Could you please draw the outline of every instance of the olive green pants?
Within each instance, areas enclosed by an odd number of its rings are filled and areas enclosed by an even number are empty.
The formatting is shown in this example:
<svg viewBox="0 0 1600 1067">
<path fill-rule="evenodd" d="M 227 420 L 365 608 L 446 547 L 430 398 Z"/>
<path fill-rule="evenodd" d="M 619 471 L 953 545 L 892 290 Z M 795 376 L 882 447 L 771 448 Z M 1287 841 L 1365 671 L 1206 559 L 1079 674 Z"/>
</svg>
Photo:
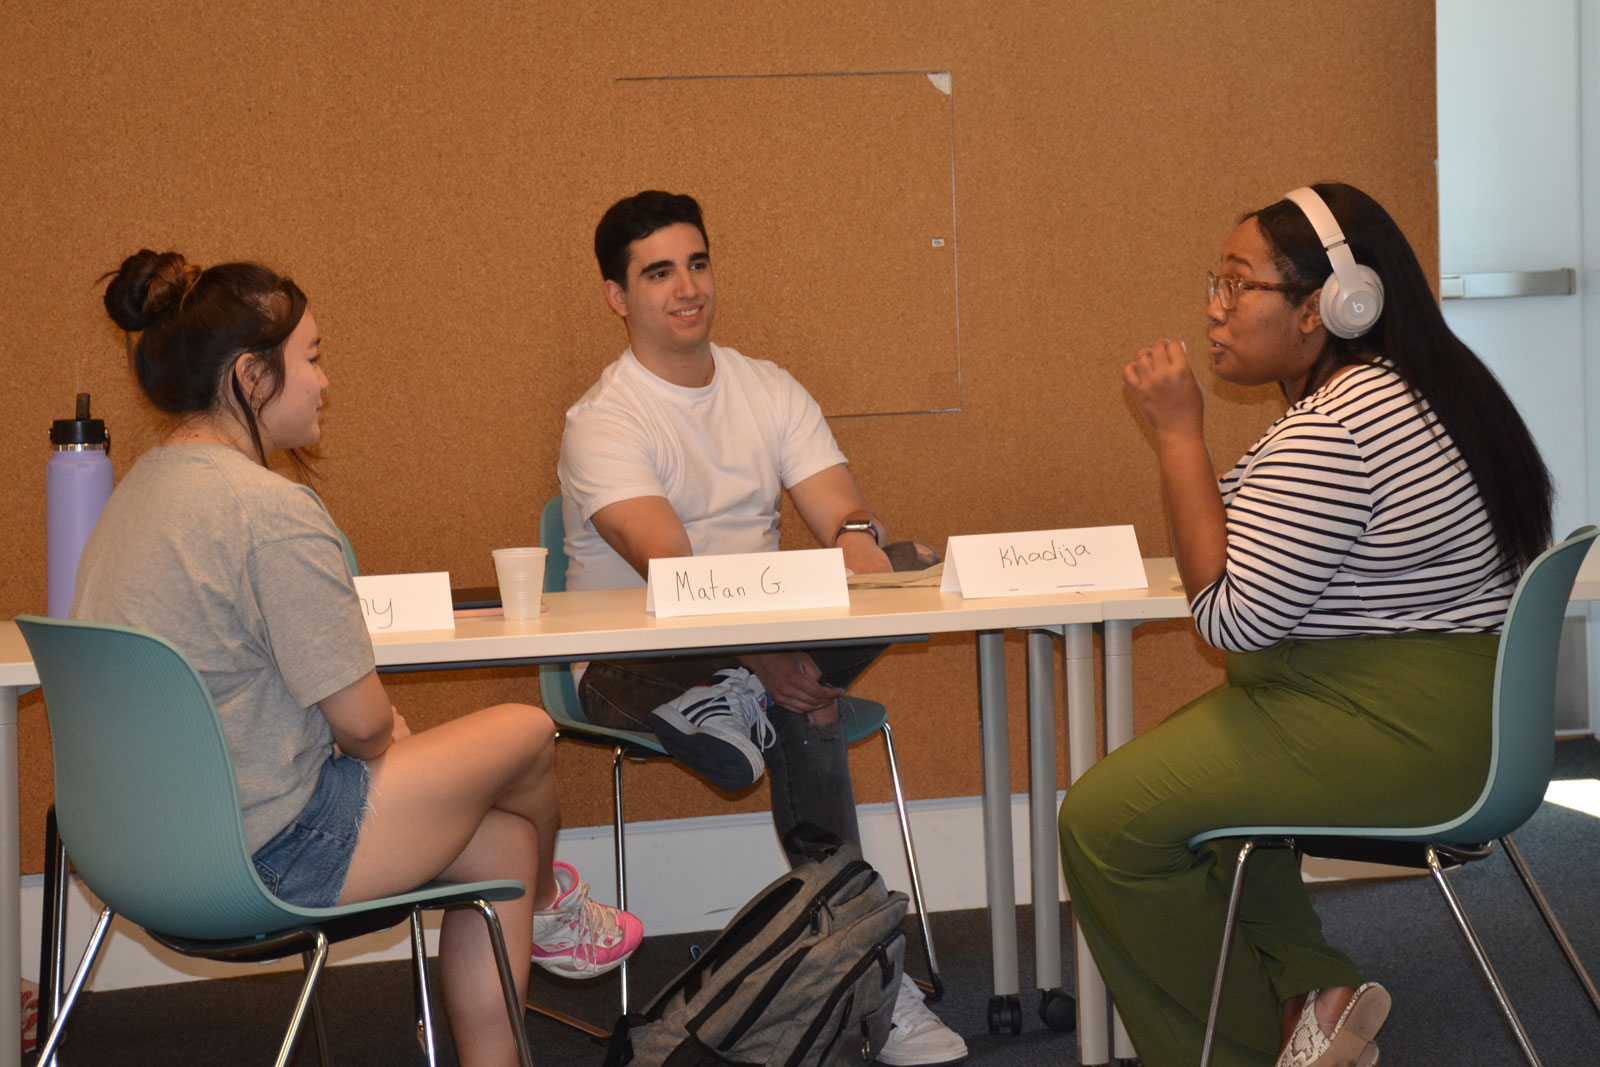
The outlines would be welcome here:
<svg viewBox="0 0 1600 1067">
<path fill-rule="evenodd" d="M 1191 1067 L 1198 1063 L 1238 842 L 1217 842 L 1196 854 L 1185 842 L 1200 831 L 1247 825 L 1423 825 L 1457 816 L 1477 798 L 1488 770 L 1493 677 L 1499 635 L 1407 633 L 1322 640 L 1289 639 L 1262 651 L 1228 655 L 1227 683 L 1181 708 L 1164 723 L 1107 756 L 1068 790 L 1060 815 L 1062 861 L 1074 913 L 1145 1067 Z M 1247 870 L 1213 1063 L 1270 1067 L 1279 1049 L 1281 1003 L 1310 989 L 1358 985 L 1363 977 L 1353 962 L 1325 942 L 1291 851 L 1271 848 L 1254 854 Z"/>
</svg>

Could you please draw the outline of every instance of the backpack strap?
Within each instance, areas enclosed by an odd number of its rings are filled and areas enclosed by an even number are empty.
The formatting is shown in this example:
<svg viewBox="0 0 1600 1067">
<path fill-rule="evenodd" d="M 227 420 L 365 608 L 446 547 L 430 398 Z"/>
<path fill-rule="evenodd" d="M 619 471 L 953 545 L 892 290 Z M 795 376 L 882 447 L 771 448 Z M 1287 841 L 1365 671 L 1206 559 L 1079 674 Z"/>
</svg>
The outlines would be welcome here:
<svg viewBox="0 0 1600 1067">
<path fill-rule="evenodd" d="M 607 1052 L 603 1067 L 625 1067 L 632 1062 L 634 1053 L 630 1032 L 634 1027 L 644 1025 L 647 1021 L 644 1016 L 633 1013 L 620 1015 L 607 1042 Z"/>
</svg>

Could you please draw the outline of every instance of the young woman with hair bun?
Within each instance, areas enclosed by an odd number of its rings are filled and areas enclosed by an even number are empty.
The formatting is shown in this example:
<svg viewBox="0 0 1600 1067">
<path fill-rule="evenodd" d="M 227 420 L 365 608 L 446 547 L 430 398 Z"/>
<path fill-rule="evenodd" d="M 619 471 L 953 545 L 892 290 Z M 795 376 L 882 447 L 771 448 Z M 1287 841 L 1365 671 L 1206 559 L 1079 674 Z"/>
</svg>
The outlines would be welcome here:
<svg viewBox="0 0 1600 1067">
<path fill-rule="evenodd" d="M 115 271 L 104 295 L 107 312 L 128 336 L 132 364 L 146 397 L 175 420 L 162 443 L 142 455 L 114 491 L 82 555 L 72 616 L 149 630 L 173 642 L 193 662 L 215 699 L 237 775 L 247 842 L 265 887 L 287 902 L 324 907 L 406 891 L 435 878 L 459 881 L 514 877 L 529 893 L 497 907 L 508 947 L 529 945 L 532 961 L 560 975 L 583 978 L 609 971 L 634 950 L 643 933 L 635 916 L 593 901 L 572 867 L 553 858 L 558 826 L 553 723 L 541 709 L 517 703 L 491 706 L 413 736 L 383 690 L 336 526 L 313 491 L 268 469 L 267 460 L 317 445 L 326 376 L 321 365 L 317 324 L 295 282 L 257 263 L 228 263 L 201 270 L 178 254 L 140 250 Z M 488 935 L 470 914 L 444 915 L 439 956 L 444 1003 L 462 1064 L 508 1064 L 516 1061 Z"/>
</svg>

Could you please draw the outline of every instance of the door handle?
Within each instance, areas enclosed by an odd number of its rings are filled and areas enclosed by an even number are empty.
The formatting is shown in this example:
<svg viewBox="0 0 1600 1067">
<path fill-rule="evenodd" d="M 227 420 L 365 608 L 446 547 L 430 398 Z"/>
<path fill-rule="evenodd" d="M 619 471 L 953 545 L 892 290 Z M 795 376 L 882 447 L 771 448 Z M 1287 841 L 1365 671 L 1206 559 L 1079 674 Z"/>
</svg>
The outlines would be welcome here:
<svg viewBox="0 0 1600 1067">
<path fill-rule="evenodd" d="M 1547 270 L 1457 274 L 1441 275 L 1440 280 L 1440 299 L 1475 299 L 1559 295 L 1571 295 L 1576 292 L 1575 271 L 1572 267 Z"/>
</svg>

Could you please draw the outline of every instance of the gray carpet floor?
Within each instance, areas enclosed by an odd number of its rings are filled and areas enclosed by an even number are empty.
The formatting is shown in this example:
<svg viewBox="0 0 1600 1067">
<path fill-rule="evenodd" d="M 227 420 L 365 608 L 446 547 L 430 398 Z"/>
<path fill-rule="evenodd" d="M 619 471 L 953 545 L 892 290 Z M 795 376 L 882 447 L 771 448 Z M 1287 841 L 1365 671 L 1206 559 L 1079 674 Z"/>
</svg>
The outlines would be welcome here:
<svg viewBox="0 0 1600 1067">
<path fill-rule="evenodd" d="M 1385 1067 L 1455 1067 L 1523 1062 L 1436 890 L 1425 878 L 1314 886 L 1313 895 L 1328 936 L 1393 992 L 1395 1008 L 1380 1043 Z M 88 995 L 75 1013 L 61 1061 L 64 1065 L 270 1064 L 296 992 L 294 976 L 267 975 Z M 1591 1067 L 1600 1062 L 1600 1024 L 1502 855 L 1457 871 L 1452 878 L 1547 1067 Z M 1032 986 L 1031 908 L 1019 911 L 1024 1021 L 1021 1035 L 987 1033 L 986 1012 L 991 981 L 986 918 L 981 911 L 937 914 L 933 928 L 948 991 L 936 1011 L 968 1039 L 972 1063 L 993 1067 L 1077 1064 L 1076 1039 L 1043 1026 Z M 334 968 L 322 983 L 335 1063 L 349 1067 L 391 1067 L 425 1062 L 410 1030 L 411 991 L 407 964 L 386 963 Z M 1600 977 L 1600 820 L 1547 803 L 1516 838 L 1590 973 Z M 538 1063 L 599 1065 L 604 1053 L 591 1039 L 532 1013 L 526 1023 Z M 691 947 L 709 942 L 710 934 L 651 937 L 636 955 L 634 989 L 649 992 L 689 962 Z M 617 990 L 613 975 L 577 987 L 538 975 L 535 994 L 607 1026 L 615 1015 Z M 1557 778 L 1600 778 L 1600 742 L 1584 741 L 1558 744 Z M 921 974 L 920 950 L 910 950 L 907 965 Z M 306 1045 L 296 1063 L 314 1065 L 315 1053 Z M 440 1062 L 456 1063 L 445 1038 Z"/>
</svg>

